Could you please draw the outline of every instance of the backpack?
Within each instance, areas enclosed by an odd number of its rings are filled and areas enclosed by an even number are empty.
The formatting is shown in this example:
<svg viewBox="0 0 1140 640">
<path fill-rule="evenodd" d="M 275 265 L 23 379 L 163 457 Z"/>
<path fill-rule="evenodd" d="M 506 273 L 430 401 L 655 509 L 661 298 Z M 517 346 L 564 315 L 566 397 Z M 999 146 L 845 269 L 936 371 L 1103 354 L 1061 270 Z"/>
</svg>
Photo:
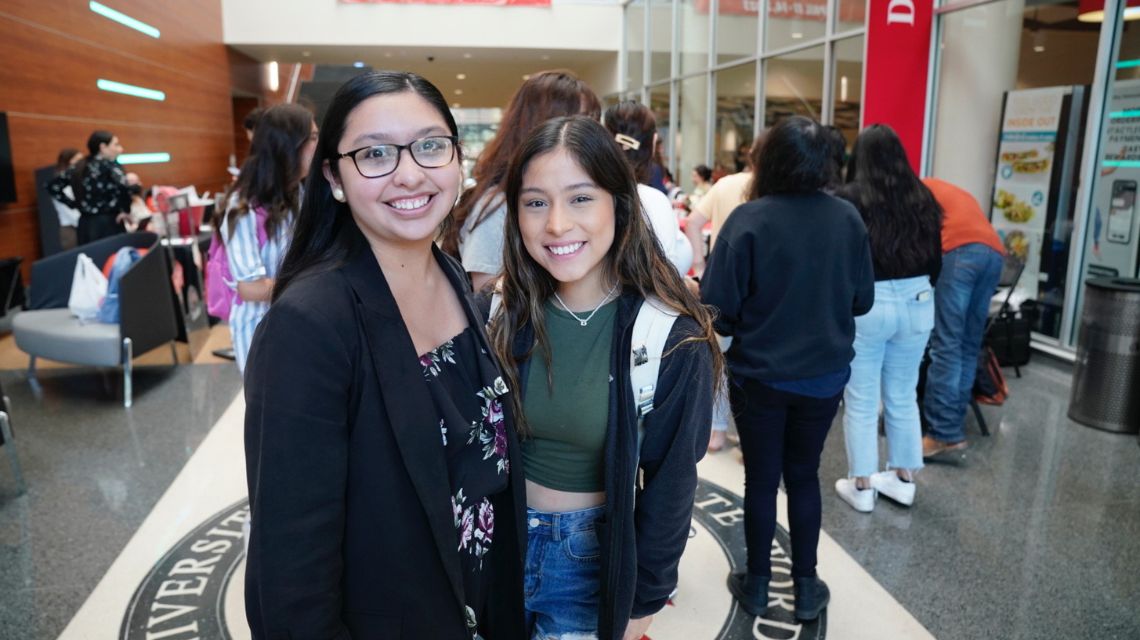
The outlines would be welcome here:
<svg viewBox="0 0 1140 640">
<path fill-rule="evenodd" d="M 981 404 L 1002 405 L 1010 393 L 998 359 L 991 347 L 985 346 L 979 353 L 976 376 L 972 392 L 975 400 Z"/>
<path fill-rule="evenodd" d="M 242 304 L 236 290 L 237 284 L 230 270 L 227 251 L 223 237 L 224 216 L 211 240 L 205 272 L 206 284 L 206 298 L 208 314 L 224 321 L 229 321 L 232 306 Z M 263 207 L 254 207 L 253 212 L 256 217 L 257 240 L 259 248 L 264 247 L 268 240 L 265 225 L 268 214 Z"/>
</svg>

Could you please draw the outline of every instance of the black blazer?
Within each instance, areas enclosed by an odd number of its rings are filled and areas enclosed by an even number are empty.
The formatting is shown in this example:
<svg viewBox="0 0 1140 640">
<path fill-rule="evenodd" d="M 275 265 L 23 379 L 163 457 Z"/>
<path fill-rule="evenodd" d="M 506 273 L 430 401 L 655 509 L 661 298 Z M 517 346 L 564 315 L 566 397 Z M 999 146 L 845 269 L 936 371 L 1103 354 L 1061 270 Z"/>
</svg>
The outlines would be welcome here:
<svg viewBox="0 0 1140 640">
<path fill-rule="evenodd" d="M 247 477 L 252 513 L 246 580 L 246 611 L 254 639 L 470 639 L 462 596 L 462 579 L 445 456 L 437 426 L 420 418 L 431 402 L 413 344 L 382 272 L 371 251 L 364 249 L 341 267 L 296 279 L 273 305 L 255 333 L 245 377 L 247 409 L 245 427 Z M 522 576 L 525 541 L 525 489 L 522 463 L 509 406 L 505 401 L 509 433 L 510 489 L 495 497 L 496 537 L 489 555 L 492 583 L 486 611 L 478 622 L 478 631 L 489 640 L 525 639 Z M 471 299 L 466 278 L 458 264 L 435 249 L 435 255 L 455 289 L 483 348 L 492 353 Z"/>
</svg>

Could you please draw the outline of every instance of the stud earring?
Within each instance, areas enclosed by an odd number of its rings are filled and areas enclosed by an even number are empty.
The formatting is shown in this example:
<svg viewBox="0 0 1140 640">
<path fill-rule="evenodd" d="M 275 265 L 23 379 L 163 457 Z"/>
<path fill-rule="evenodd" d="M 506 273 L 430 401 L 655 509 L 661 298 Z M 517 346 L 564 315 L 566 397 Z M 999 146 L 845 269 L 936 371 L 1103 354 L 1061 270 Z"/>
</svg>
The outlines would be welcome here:
<svg viewBox="0 0 1140 640">
<path fill-rule="evenodd" d="M 345 202 L 345 195 L 343 189 L 340 187 L 333 187 L 332 194 L 335 200 L 339 202 Z"/>
</svg>

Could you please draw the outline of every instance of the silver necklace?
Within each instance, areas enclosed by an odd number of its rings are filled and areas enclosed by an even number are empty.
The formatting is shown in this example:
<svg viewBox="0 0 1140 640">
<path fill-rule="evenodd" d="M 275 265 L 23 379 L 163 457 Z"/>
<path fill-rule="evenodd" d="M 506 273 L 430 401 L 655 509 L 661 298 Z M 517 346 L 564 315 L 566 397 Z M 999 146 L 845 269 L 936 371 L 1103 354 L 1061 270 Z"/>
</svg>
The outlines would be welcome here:
<svg viewBox="0 0 1140 640">
<path fill-rule="evenodd" d="M 575 319 L 579 321 L 581 327 L 585 327 L 603 305 L 610 299 L 617 287 L 616 281 L 609 291 L 587 317 L 583 318 L 574 313 L 559 296 L 556 291 L 554 295 L 561 307 Z"/>
</svg>

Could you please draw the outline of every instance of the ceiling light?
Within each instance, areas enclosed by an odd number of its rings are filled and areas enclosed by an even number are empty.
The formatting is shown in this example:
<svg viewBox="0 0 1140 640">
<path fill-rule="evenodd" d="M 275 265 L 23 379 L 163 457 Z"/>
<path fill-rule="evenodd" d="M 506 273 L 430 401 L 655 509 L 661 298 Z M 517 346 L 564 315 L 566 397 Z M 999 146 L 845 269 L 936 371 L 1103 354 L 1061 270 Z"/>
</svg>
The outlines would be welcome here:
<svg viewBox="0 0 1140 640">
<path fill-rule="evenodd" d="M 840 102 L 848 102 L 848 76 L 841 76 L 840 83 Z"/>
<path fill-rule="evenodd" d="M 385 52 L 384 55 L 385 58 L 390 58 L 392 57 L 392 53 L 390 52 Z"/>
<path fill-rule="evenodd" d="M 1041 53 L 1045 51 L 1045 47 L 1040 45 L 1035 45 L 1032 50 L 1036 53 Z"/>
<path fill-rule="evenodd" d="M 454 92 L 455 95 L 461 95 L 463 94 L 463 90 L 461 89 L 455 89 Z"/>
<path fill-rule="evenodd" d="M 311 52 L 307 51 L 303 51 L 302 53 L 302 57 L 309 57 L 311 56 Z"/>
<path fill-rule="evenodd" d="M 799 32 L 795 32 L 791 33 L 791 38 L 794 39 L 802 39 L 803 37 L 803 33 Z"/>
<path fill-rule="evenodd" d="M 451 106 L 453 109 L 457 109 L 461 107 L 461 106 L 459 102 L 455 102 L 451 104 Z"/>
<path fill-rule="evenodd" d="M 546 61 L 550 60 L 550 56 L 546 54 L 544 54 L 539 57 L 543 60 Z"/>
<path fill-rule="evenodd" d="M 521 77 L 524 81 L 528 81 L 530 78 L 531 77 L 530 74 L 525 74 Z"/>
<path fill-rule="evenodd" d="M 355 61 L 352 66 L 356 68 L 363 68 L 366 64 L 362 61 Z"/>
<path fill-rule="evenodd" d="M 266 67 L 266 77 L 268 89 L 272 92 L 277 92 L 279 88 L 279 69 L 277 61 L 270 61 Z"/>
<path fill-rule="evenodd" d="M 456 79 L 459 80 L 465 80 L 467 76 L 464 73 L 460 73 L 456 75 Z"/>
<path fill-rule="evenodd" d="M 468 59 L 472 58 L 472 54 L 470 53 L 464 53 L 463 56 L 463 58 Z"/>
</svg>

